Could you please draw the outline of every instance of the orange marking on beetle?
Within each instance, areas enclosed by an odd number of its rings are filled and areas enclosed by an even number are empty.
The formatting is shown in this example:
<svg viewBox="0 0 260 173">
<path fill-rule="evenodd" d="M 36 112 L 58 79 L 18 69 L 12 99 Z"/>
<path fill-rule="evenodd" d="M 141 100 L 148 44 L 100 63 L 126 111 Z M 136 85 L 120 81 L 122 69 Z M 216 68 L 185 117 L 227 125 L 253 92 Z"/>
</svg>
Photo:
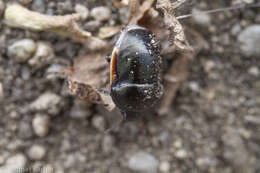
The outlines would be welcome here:
<svg viewBox="0 0 260 173">
<path fill-rule="evenodd" d="M 111 86 L 114 79 L 115 71 L 115 69 L 116 63 L 118 55 L 118 51 L 115 47 L 114 50 L 113 49 L 110 65 L 110 84 Z"/>
</svg>

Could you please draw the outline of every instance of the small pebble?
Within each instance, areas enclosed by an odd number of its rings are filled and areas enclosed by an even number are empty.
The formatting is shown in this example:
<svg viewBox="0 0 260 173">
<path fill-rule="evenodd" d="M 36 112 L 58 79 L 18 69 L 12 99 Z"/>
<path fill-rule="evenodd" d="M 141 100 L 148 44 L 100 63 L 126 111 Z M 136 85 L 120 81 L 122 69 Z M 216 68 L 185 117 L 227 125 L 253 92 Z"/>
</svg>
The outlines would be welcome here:
<svg viewBox="0 0 260 173">
<path fill-rule="evenodd" d="M 81 16 L 85 21 L 87 19 L 89 15 L 89 11 L 85 6 L 80 4 L 76 4 L 75 9 L 76 13 L 81 14 Z"/>
<path fill-rule="evenodd" d="M 37 136 L 42 137 L 46 136 L 48 134 L 50 121 L 49 117 L 45 115 L 36 115 L 34 119 L 33 120 L 32 124 L 34 131 Z"/>
<path fill-rule="evenodd" d="M 19 0 L 20 3 L 24 4 L 28 4 L 32 2 L 32 0 Z"/>
<path fill-rule="evenodd" d="M 102 149 L 104 153 L 112 153 L 110 152 L 114 149 L 113 148 L 115 142 L 114 137 L 110 135 L 105 135 L 107 136 L 104 136 L 102 143 Z"/>
<path fill-rule="evenodd" d="M 175 154 L 176 158 L 177 158 L 182 160 L 187 158 L 188 154 L 186 150 L 182 149 L 178 150 L 177 150 Z"/>
<path fill-rule="evenodd" d="M 33 145 L 28 151 L 28 155 L 30 159 L 35 160 L 42 160 L 44 157 L 46 153 L 46 150 L 43 146 L 39 145 Z"/>
<path fill-rule="evenodd" d="M 150 173 L 155 173 L 157 171 L 159 164 L 158 160 L 152 155 L 146 152 L 141 152 L 143 151 L 136 153 L 130 158 L 130 159 L 128 164 L 129 168 L 135 171 L 138 171 Z"/>
<path fill-rule="evenodd" d="M 40 68 L 46 65 L 46 64 L 50 64 L 53 59 L 55 58 L 54 51 L 51 44 L 47 42 L 45 42 L 39 41 L 41 42 L 37 42 L 37 49 L 34 56 L 29 60 L 29 64 L 34 67 L 36 68 Z"/>
<path fill-rule="evenodd" d="M 90 21 L 84 24 L 84 29 L 88 31 L 94 32 L 98 30 L 101 25 L 101 22 L 100 21 L 92 20 L 94 21 Z"/>
<path fill-rule="evenodd" d="M 76 119 L 84 119 L 90 116 L 92 113 L 90 109 L 86 103 L 87 102 L 84 102 L 80 100 L 75 100 L 73 105 L 70 111 L 70 117 Z"/>
<path fill-rule="evenodd" d="M 90 14 L 95 20 L 99 21 L 103 22 L 101 21 L 106 21 L 110 19 L 111 17 L 111 11 L 108 7 L 102 6 L 98 7 L 96 7 L 91 10 Z"/>
<path fill-rule="evenodd" d="M 192 17 L 194 21 L 198 24 L 202 25 L 209 26 L 211 22 L 211 16 L 209 14 L 203 13 L 199 10 L 194 8 L 192 11 L 192 15 L 193 13 Z"/>
<path fill-rule="evenodd" d="M 37 48 L 37 46 L 33 40 L 28 39 L 24 39 L 16 42 L 9 46 L 8 47 L 8 55 L 10 58 L 14 58 L 17 62 L 25 62 L 30 59 L 35 52 Z"/>
<path fill-rule="evenodd" d="M 259 56 L 260 52 L 259 46 L 260 44 L 260 25 L 251 25 L 244 29 L 238 36 L 238 40 L 240 43 L 240 48 L 243 54 L 247 56 Z"/>
<path fill-rule="evenodd" d="M 4 166 L 0 167 L 0 173 L 24 173 L 25 171 L 27 160 L 25 156 L 21 154 L 17 154 L 13 156 L 9 158 L 8 158 Z"/>
<path fill-rule="evenodd" d="M 48 111 L 48 113 L 53 114 L 57 113 L 59 109 L 58 106 L 61 101 L 61 97 L 53 93 L 47 92 L 38 97 L 36 100 L 31 103 L 30 107 L 32 110 L 43 111 Z"/>
<path fill-rule="evenodd" d="M 21 138 L 26 139 L 31 138 L 33 135 L 31 125 L 30 123 L 25 121 L 21 121 L 19 126 L 18 133 Z"/>
<path fill-rule="evenodd" d="M 102 116 L 97 115 L 93 117 L 92 122 L 92 126 L 96 128 L 96 129 L 100 131 L 104 131 L 106 127 L 106 123 L 104 117 Z"/>
<path fill-rule="evenodd" d="M 252 66 L 254 67 L 250 67 L 248 70 L 248 73 L 251 75 L 256 77 L 259 76 L 259 68 L 255 66 Z"/>
<path fill-rule="evenodd" d="M 169 172 L 170 168 L 170 163 L 167 161 L 163 161 L 160 163 L 159 170 L 164 173 Z"/>
<path fill-rule="evenodd" d="M 45 0 L 33 0 L 32 6 L 32 10 L 35 11 L 42 13 L 46 12 L 45 11 L 46 6 L 44 6 L 48 3 L 45 3 Z"/>
<path fill-rule="evenodd" d="M 241 26 L 238 24 L 237 24 L 233 26 L 231 30 L 231 34 L 234 36 L 236 36 L 241 30 Z"/>
</svg>

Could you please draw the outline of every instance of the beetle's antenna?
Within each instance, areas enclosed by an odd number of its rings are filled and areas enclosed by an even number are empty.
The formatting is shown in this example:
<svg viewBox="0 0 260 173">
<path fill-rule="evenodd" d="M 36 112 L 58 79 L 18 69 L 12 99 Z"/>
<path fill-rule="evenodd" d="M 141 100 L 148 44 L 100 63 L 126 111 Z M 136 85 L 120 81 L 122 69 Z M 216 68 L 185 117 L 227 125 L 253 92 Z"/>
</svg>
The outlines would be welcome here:
<svg viewBox="0 0 260 173">
<path fill-rule="evenodd" d="M 201 14 L 207 14 L 221 12 L 226 11 L 239 9 L 246 8 L 258 8 L 260 7 L 260 3 L 255 3 L 257 4 L 246 4 L 240 5 L 229 7 L 215 9 L 211 10 L 204 11 L 198 12 Z M 197 14 L 186 14 L 188 15 L 184 15 L 176 17 L 178 19 L 182 19 L 191 17 Z"/>
</svg>

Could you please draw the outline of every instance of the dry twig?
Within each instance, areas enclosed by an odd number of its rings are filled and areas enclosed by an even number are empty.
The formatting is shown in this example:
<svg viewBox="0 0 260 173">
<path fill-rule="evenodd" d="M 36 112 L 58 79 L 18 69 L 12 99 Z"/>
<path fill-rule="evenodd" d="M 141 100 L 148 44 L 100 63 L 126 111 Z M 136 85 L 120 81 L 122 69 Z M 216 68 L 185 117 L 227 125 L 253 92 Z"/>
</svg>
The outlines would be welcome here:
<svg viewBox="0 0 260 173">
<path fill-rule="evenodd" d="M 99 42 L 99 44 L 105 45 L 105 42 L 97 38 L 92 37 L 91 33 L 83 30 L 78 26 L 77 21 L 81 20 L 81 14 L 74 14 L 62 16 L 52 16 L 41 14 L 40 13 L 31 11 L 17 4 L 13 4 L 8 6 L 5 12 L 5 21 L 8 26 L 17 28 L 33 30 L 34 31 L 49 31 L 57 33 L 57 34 L 65 36 L 82 43 L 86 43 L 90 41 L 90 40 Z"/>
</svg>

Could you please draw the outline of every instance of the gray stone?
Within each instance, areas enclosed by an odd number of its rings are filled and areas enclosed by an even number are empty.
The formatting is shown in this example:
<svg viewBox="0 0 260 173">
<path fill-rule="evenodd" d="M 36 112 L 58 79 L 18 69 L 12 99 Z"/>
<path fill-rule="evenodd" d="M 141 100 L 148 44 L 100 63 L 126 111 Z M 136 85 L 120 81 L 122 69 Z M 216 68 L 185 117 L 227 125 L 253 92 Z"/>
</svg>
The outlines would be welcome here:
<svg viewBox="0 0 260 173">
<path fill-rule="evenodd" d="M 102 143 L 102 149 L 104 153 L 111 153 L 113 149 L 115 141 L 113 136 L 109 135 L 105 135 L 107 136 L 104 136 Z"/>
<path fill-rule="evenodd" d="M 103 116 L 97 115 L 93 117 L 92 122 L 92 126 L 96 128 L 96 129 L 100 131 L 104 131 L 106 127 L 106 122 Z"/>
<path fill-rule="evenodd" d="M 22 39 L 24 40 L 20 40 L 13 43 L 12 45 L 8 46 L 8 55 L 10 58 L 14 58 L 17 62 L 25 62 L 30 59 L 35 52 L 37 47 L 34 41 L 30 39 Z"/>
<path fill-rule="evenodd" d="M 34 101 L 31 103 L 30 107 L 32 110 L 43 111 L 48 111 L 48 113 L 57 113 L 58 111 L 58 106 L 61 101 L 61 97 L 53 93 L 47 92 L 40 96 Z"/>
<path fill-rule="evenodd" d="M 49 124 L 50 120 L 48 116 L 44 115 L 36 115 L 35 118 L 34 118 L 32 123 L 34 131 L 37 136 L 43 137 L 47 135 L 49 130 Z"/>
<path fill-rule="evenodd" d="M 46 6 L 44 5 L 46 4 L 44 0 L 33 0 L 32 6 L 32 10 L 35 11 L 42 13 L 46 12 L 45 11 Z"/>
<path fill-rule="evenodd" d="M 259 56 L 260 54 L 260 25 L 251 25 L 244 29 L 238 36 L 238 40 L 240 43 L 240 49 L 241 49 L 243 54 L 247 56 Z"/>
<path fill-rule="evenodd" d="M 108 7 L 102 6 L 98 7 L 96 7 L 91 10 L 90 14 L 95 20 L 100 21 L 106 21 L 110 19 L 111 15 L 111 11 Z"/>
<path fill-rule="evenodd" d="M 153 173 L 157 171 L 159 164 L 158 160 L 152 155 L 146 152 L 140 151 L 142 152 L 135 153 L 130 159 L 128 164 L 129 168 L 135 171 L 139 171 L 149 173 Z"/>
<path fill-rule="evenodd" d="M 4 96 L 4 92 L 2 83 L 0 81 L 0 100 L 2 100 Z"/>
<path fill-rule="evenodd" d="M 35 160 L 42 160 L 46 154 L 46 150 L 43 146 L 39 145 L 33 145 L 28 151 L 27 153 L 30 159 Z"/>
<path fill-rule="evenodd" d="M 25 168 L 27 161 L 26 157 L 24 155 L 20 154 L 17 154 L 13 156 L 9 158 L 8 158 L 4 166 L 0 167 L 0 173 L 21 173 L 25 172 Z"/>
</svg>

